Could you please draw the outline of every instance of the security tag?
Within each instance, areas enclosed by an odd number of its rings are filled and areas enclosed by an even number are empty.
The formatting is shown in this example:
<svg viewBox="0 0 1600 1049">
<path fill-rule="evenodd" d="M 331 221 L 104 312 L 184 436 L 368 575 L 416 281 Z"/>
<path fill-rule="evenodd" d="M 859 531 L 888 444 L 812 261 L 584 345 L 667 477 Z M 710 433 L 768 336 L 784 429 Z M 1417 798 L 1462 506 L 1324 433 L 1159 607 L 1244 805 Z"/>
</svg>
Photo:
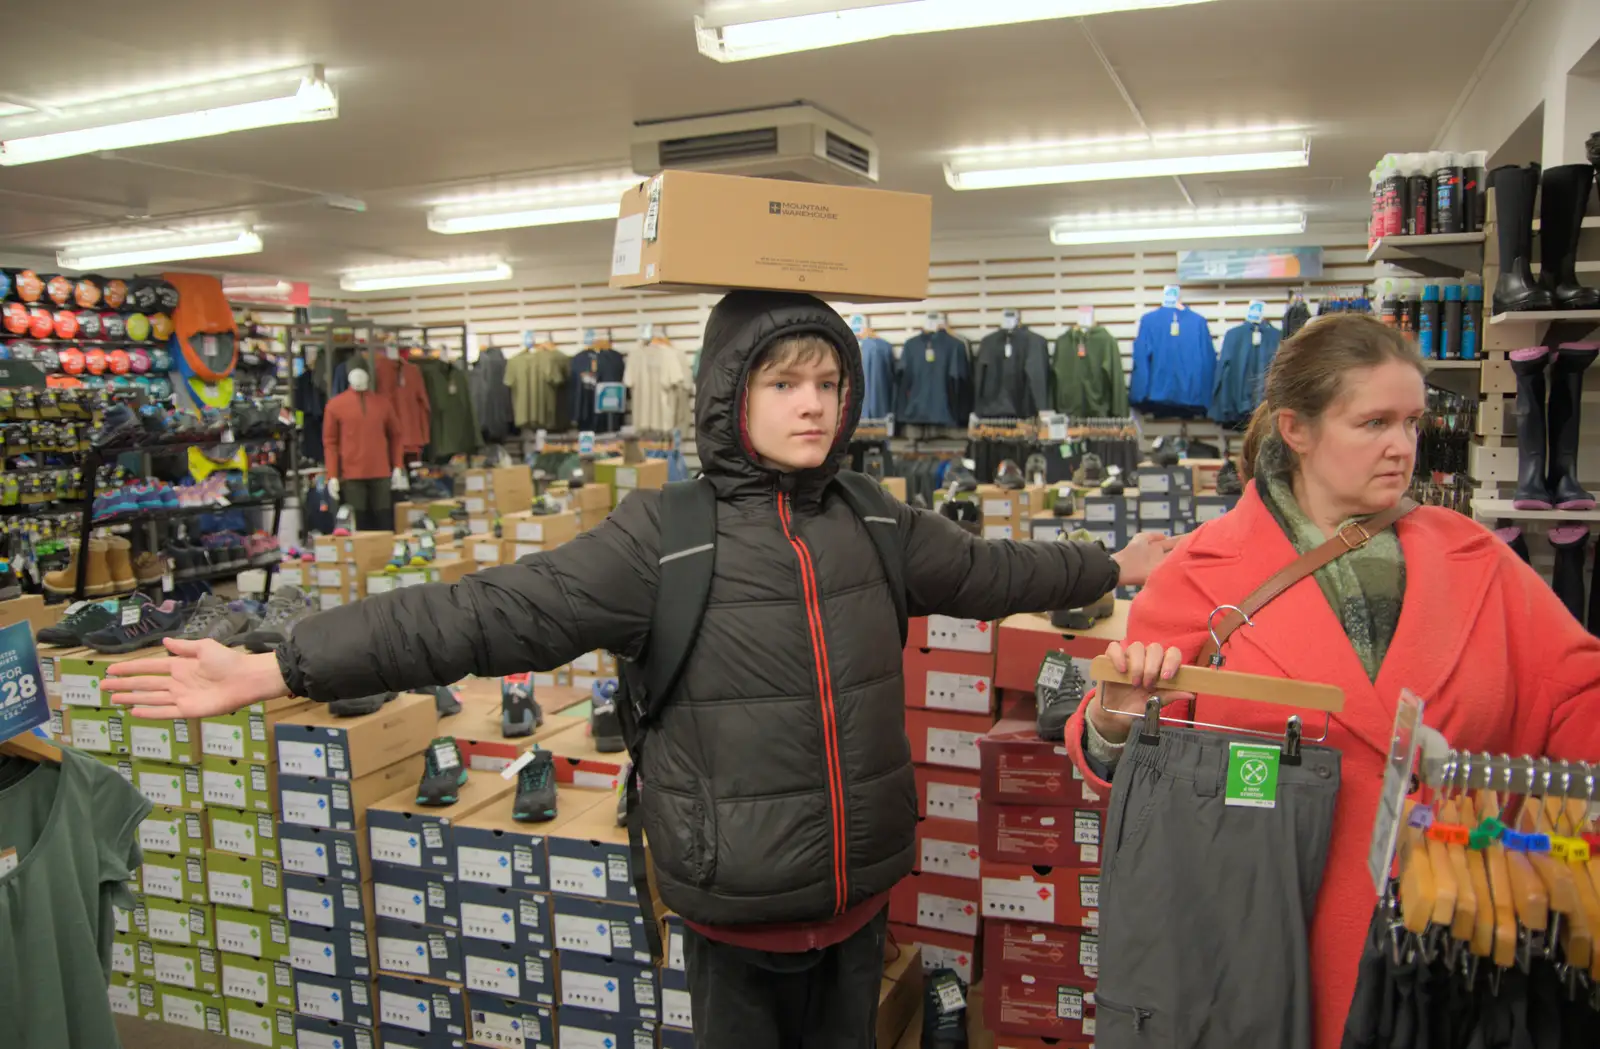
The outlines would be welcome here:
<svg viewBox="0 0 1600 1049">
<path fill-rule="evenodd" d="M 1179 322 L 1175 317 L 1170 324 L 1170 337 L 1178 337 L 1181 331 Z"/>
<path fill-rule="evenodd" d="M 1261 808 L 1275 808 L 1279 767 L 1281 753 L 1278 745 L 1232 742 L 1229 746 L 1229 763 L 1225 805 Z"/>
</svg>

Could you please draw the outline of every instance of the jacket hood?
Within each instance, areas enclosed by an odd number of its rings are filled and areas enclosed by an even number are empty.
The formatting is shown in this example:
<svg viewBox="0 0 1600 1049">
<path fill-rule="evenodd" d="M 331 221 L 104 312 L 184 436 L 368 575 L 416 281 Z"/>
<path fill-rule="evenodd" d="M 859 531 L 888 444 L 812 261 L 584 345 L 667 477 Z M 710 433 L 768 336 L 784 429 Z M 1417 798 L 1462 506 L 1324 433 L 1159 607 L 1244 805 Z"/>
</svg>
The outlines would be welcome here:
<svg viewBox="0 0 1600 1049">
<path fill-rule="evenodd" d="M 749 445 L 744 424 L 745 395 L 751 362 L 780 338 L 813 333 L 830 341 L 839 352 L 844 378 L 839 430 L 825 465 L 791 475 L 794 493 L 818 495 L 839 469 L 844 451 L 860 417 L 861 392 L 865 385 L 860 349 L 854 333 L 836 311 L 811 295 L 737 290 L 724 297 L 713 310 L 706 329 L 697 379 L 696 404 L 697 451 L 704 471 L 722 498 L 770 492 L 781 475 L 761 465 Z"/>
</svg>

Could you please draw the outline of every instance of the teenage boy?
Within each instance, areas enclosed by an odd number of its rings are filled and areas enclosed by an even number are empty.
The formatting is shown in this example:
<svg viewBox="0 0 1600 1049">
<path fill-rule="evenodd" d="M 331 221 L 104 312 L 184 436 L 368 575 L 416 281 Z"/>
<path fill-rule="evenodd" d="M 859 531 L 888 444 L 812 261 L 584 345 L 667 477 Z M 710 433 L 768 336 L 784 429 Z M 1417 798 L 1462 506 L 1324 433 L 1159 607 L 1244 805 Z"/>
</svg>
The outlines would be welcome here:
<svg viewBox="0 0 1600 1049">
<path fill-rule="evenodd" d="M 901 647 L 894 604 L 869 527 L 831 486 L 860 410 L 864 375 L 857 341 L 835 311 L 811 296 L 736 291 L 719 302 L 706 329 L 696 400 L 698 455 L 717 496 L 715 567 L 702 625 L 671 700 L 658 715 L 641 767 L 643 816 L 663 901 L 689 924 L 686 949 L 696 1041 L 700 1049 L 872 1049 L 883 956 L 888 890 L 913 869 L 917 802 L 904 718 Z M 552 551 L 472 574 L 460 582 L 403 589 L 307 618 L 275 655 L 244 655 L 212 642 L 167 641 L 172 657 L 114 663 L 107 686 L 140 717 L 209 716 L 288 692 L 323 701 L 560 666 L 594 649 L 644 656 L 659 575 L 659 493 L 635 492 L 598 528 Z M 984 541 L 946 518 L 884 499 L 899 533 L 909 614 L 994 620 L 1016 612 L 1087 606 L 1120 583 L 1141 584 L 1171 543 L 1143 535 L 1115 556 L 1090 543 Z"/>
</svg>

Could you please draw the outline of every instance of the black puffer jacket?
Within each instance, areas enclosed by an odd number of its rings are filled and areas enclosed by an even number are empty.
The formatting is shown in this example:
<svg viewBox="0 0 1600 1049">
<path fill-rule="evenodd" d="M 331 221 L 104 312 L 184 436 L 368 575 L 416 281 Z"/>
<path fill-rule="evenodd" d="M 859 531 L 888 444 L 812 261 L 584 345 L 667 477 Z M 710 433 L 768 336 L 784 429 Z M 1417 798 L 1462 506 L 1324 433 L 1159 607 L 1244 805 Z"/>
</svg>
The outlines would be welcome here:
<svg viewBox="0 0 1600 1049">
<path fill-rule="evenodd" d="M 708 324 L 697 395 L 697 450 L 718 495 L 718 542 L 713 583 L 702 629 L 676 694 L 644 749 L 645 820 L 663 900 L 692 922 L 731 924 L 822 920 L 888 889 L 913 868 L 916 802 L 904 717 L 901 655 L 894 608 L 867 528 L 829 486 L 859 412 L 862 372 L 857 342 L 835 311 L 807 296 L 743 292 L 725 297 Z M 560 548 L 473 574 L 457 584 L 408 588 L 308 618 L 279 654 L 291 690 L 320 700 L 558 666 L 596 648 L 636 656 L 644 652 L 658 576 L 659 495 L 640 491 L 628 496 L 604 524 Z M 1113 586 L 1116 566 L 1099 546 L 979 540 L 938 515 L 890 501 L 904 544 L 909 612 L 981 619 L 1089 603 Z M 757 354 L 781 337 L 808 332 L 820 333 L 841 348 L 848 403 L 832 462 L 816 470 L 783 475 L 761 467 L 747 450 L 740 421 L 748 371 Z"/>
</svg>

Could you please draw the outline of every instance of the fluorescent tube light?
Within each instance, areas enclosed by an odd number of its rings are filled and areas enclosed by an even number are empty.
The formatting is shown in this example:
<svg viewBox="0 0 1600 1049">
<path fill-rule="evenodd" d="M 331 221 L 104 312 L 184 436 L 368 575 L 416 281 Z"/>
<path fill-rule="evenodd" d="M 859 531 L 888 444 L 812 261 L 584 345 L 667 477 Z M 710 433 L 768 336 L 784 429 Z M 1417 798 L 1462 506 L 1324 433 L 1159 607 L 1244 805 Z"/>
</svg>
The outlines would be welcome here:
<svg viewBox="0 0 1600 1049">
<path fill-rule="evenodd" d="M 428 227 L 435 232 L 450 235 L 504 229 L 615 219 L 620 214 L 620 197 L 642 179 L 630 174 L 625 177 L 589 180 L 582 182 L 531 188 L 521 192 L 463 198 L 439 203 L 428 212 Z"/>
<path fill-rule="evenodd" d="M 1305 167 L 1309 164 L 1310 142 L 1303 130 L 1269 129 L 1166 136 L 1154 139 L 1125 137 L 1010 150 L 985 151 L 955 156 L 945 166 L 947 184 L 958 191 L 1135 178 Z"/>
<path fill-rule="evenodd" d="M 509 279 L 513 274 L 512 267 L 499 259 L 479 259 L 475 260 L 462 260 L 452 263 L 420 263 L 371 268 L 349 271 L 341 276 L 340 289 L 353 292 L 376 291 L 458 284 L 488 282 Z"/>
<path fill-rule="evenodd" d="M 94 152 L 205 137 L 261 127 L 334 119 L 339 112 L 336 93 L 323 77 L 321 66 L 310 66 L 52 108 L 55 113 L 31 112 L 0 117 L 0 165 L 19 165 Z"/>
<path fill-rule="evenodd" d="M 157 233 L 109 238 L 72 244 L 57 251 L 57 263 L 65 270 L 84 271 L 258 253 L 264 249 L 261 237 L 248 228 L 232 226 L 177 233 Z"/>
<path fill-rule="evenodd" d="M 1137 212 L 1104 212 L 1072 216 L 1058 221 L 1051 229 L 1051 242 L 1059 246 L 1298 234 L 1306 230 L 1306 216 L 1301 208 L 1289 206 L 1258 206 L 1168 210 Z"/>
<path fill-rule="evenodd" d="M 1122 11 L 1183 6 L 1210 0 L 713 0 L 694 22 L 700 53 L 722 62 L 739 61 L 898 36 L 1094 15 Z"/>
</svg>

